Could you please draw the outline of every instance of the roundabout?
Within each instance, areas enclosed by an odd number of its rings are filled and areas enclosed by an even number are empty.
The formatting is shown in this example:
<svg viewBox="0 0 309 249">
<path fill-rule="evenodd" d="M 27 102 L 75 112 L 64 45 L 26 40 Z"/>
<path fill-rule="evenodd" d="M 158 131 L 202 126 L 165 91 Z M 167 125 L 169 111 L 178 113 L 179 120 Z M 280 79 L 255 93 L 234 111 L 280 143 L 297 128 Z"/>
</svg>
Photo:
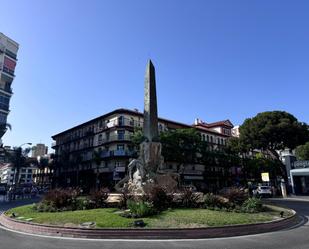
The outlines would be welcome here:
<svg viewBox="0 0 309 249">
<path fill-rule="evenodd" d="M 228 248 L 232 249 L 241 248 L 264 248 L 284 248 L 307 249 L 309 242 L 308 234 L 309 230 L 307 219 L 309 215 L 309 207 L 308 202 L 302 201 L 275 200 L 275 204 L 293 209 L 297 212 L 302 219 L 302 222 L 290 228 L 287 228 L 280 231 L 264 233 L 255 235 L 249 235 L 225 238 L 203 239 L 191 239 L 147 240 L 143 239 L 139 240 L 129 239 L 100 239 L 94 240 L 88 239 L 66 238 L 59 238 L 37 235 L 28 235 L 23 233 L 11 231 L 7 229 L 1 229 L 0 232 L 1 248 L 9 249 L 14 248 L 31 248 L 35 249 L 44 248 L 50 249 L 59 248 L 72 248 L 76 249 L 83 248 L 219 248 Z"/>
<path fill-rule="evenodd" d="M 45 235 L 60 237 L 67 237 L 97 239 L 190 239 L 213 238 L 237 236 L 244 235 L 262 233 L 279 230 L 293 226 L 298 223 L 298 218 L 296 214 L 293 210 L 283 209 L 273 206 L 268 206 L 269 211 L 255 214 L 228 212 L 203 209 L 172 209 L 154 217 L 146 218 L 142 220 L 148 225 L 144 228 L 135 228 L 130 224 L 139 220 L 121 217 L 112 208 L 52 213 L 39 213 L 33 210 L 32 205 L 28 205 L 15 208 L 4 213 L 0 217 L 0 224 L 9 229 L 25 233 Z M 85 224 L 97 224 L 97 226 L 89 228 L 76 224 L 76 220 Z M 101 217 L 93 222 L 86 222 L 89 217 Z M 284 217 L 278 217 L 281 210 Z M 28 214 L 33 218 L 26 218 Z M 17 213 L 22 213 L 18 217 Z"/>
</svg>

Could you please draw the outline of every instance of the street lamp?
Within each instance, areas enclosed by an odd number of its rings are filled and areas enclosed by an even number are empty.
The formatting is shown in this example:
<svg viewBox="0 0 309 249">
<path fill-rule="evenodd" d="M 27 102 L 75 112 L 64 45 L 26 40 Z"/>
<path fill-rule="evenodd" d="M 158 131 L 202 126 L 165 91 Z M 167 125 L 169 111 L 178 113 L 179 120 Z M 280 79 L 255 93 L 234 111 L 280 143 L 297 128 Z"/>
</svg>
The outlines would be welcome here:
<svg viewBox="0 0 309 249">
<path fill-rule="evenodd" d="M 18 146 L 18 147 L 22 147 L 22 146 L 27 144 L 28 145 L 32 145 L 32 143 L 28 142 L 29 143 L 24 143 Z"/>
</svg>

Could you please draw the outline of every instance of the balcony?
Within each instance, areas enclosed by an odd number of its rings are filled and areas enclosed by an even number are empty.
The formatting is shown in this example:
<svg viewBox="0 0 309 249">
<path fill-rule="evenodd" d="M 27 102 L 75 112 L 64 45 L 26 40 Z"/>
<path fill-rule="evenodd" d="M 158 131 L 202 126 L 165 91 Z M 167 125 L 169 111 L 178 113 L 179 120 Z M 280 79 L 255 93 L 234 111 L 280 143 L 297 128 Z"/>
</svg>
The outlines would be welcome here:
<svg viewBox="0 0 309 249">
<path fill-rule="evenodd" d="M 6 104 L 0 103 L 0 109 L 2 110 L 9 111 L 9 106 Z"/>
<path fill-rule="evenodd" d="M 113 157 L 119 157 L 124 156 L 122 157 L 132 156 L 133 154 L 133 152 L 128 150 L 111 150 L 109 151 L 103 151 L 101 152 L 101 156 L 102 158 Z"/>
<path fill-rule="evenodd" d="M 120 118 L 113 120 L 105 124 L 105 126 L 101 128 L 97 128 L 98 130 L 98 132 L 104 129 L 119 126 L 137 127 L 143 127 L 143 122 L 140 122 L 135 120 L 124 118 Z"/>
<path fill-rule="evenodd" d="M 104 138 L 104 139 L 98 141 L 98 145 L 102 145 L 102 144 L 111 142 L 126 141 L 131 141 L 131 135 L 125 134 L 126 135 L 122 134 L 117 134 L 119 135 L 109 136 L 108 138 Z"/>
<path fill-rule="evenodd" d="M 0 68 L 3 69 L 1 70 L 12 77 L 15 77 L 14 72 L 15 71 L 11 70 L 3 65 L 2 67 L 0 64 Z"/>
<path fill-rule="evenodd" d="M 117 168 L 116 166 L 114 171 L 117 172 L 125 172 L 126 168 L 125 166 L 117 166 Z"/>
<path fill-rule="evenodd" d="M 9 50 L 7 49 L 6 48 L 5 53 L 6 55 L 15 60 L 17 60 L 17 55 Z"/>
</svg>

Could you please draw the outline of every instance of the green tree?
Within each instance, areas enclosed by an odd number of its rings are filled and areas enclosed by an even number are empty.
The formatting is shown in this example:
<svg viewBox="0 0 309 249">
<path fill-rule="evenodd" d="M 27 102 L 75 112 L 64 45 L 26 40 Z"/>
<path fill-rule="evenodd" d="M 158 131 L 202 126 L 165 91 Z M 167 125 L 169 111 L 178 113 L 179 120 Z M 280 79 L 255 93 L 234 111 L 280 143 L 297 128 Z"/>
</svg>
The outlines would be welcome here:
<svg viewBox="0 0 309 249">
<path fill-rule="evenodd" d="M 37 165 L 40 172 L 40 176 L 41 174 L 39 181 L 39 182 L 42 186 L 43 182 L 43 178 L 42 174 L 44 173 L 44 169 L 49 167 L 49 159 L 46 157 L 39 157 L 37 161 Z"/>
<path fill-rule="evenodd" d="M 9 158 L 9 160 L 13 165 L 15 172 L 14 176 L 14 180 L 13 180 L 15 185 L 18 186 L 20 182 L 20 170 L 22 167 L 26 167 L 29 166 L 30 161 L 27 161 L 27 156 L 30 151 L 30 148 L 27 148 L 23 150 L 21 147 L 16 147 L 18 148 L 14 148 L 13 152 L 5 152 L 7 157 Z"/>
<path fill-rule="evenodd" d="M 145 138 L 143 134 L 143 132 L 141 128 L 135 128 L 133 135 L 131 136 L 131 140 L 133 144 L 133 145 L 137 150 L 139 149 L 139 145 L 145 140 Z"/>
<path fill-rule="evenodd" d="M 166 161 L 174 161 L 182 163 L 193 163 L 198 161 L 198 156 L 199 148 L 201 141 L 200 134 L 195 130 L 197 129 L 179 129 L 167 131 L 160 134 L 160 140 L 162 144 L 162 153 Z"/>
<path fill-rule="evenodd" d="M 246 153 L 250 148 L 249 146 L 244 143 L 244 141 L 237 137 L 232 137 L 228 139 L 227 142 L 225 149 L 224 149 L 226 153 L 236 155 L 240 155 L 244 156 Z"/>
<path fill-rule="evenodd" d="M 240 127 L 240 137 L 241 143 L 245 144 L 247 148 L 251 150 L 258 149 L 263 151 L 267 151 L 275 160 L 280 161 L 280 157 L 277 151 L 287 148 L 294 149 L 297 145 L 302 144 L 306 141 L 308 141 L 309 133 L 308 126 L 304 123 L 299 122 L 294 116 L 286 112 L 282 111 L 272 111 L 270 112 L 265 112 L 257 114 L 255 117 L 246 119 Z M 281 162 L 281 173 L 286 179 L 286 173 L 284 165 Z"/>
<path fill-rule="evenodd" d="M 309 142 L 308 142 L 303 145 L 298 146 L 295 151 L 296 155 L 296 156 L 298 159 L 299 160 L 309 160 Z"/>
</svg>

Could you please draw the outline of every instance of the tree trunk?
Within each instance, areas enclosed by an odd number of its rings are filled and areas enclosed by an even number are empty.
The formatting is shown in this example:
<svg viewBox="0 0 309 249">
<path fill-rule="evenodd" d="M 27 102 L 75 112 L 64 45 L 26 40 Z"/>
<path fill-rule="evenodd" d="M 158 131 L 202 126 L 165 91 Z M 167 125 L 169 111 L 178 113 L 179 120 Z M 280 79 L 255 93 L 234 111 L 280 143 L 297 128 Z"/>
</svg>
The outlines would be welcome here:
<svg viewBox="0 0 309 249">
<path fill-rule="evenodd" d="M 287 178 L 288 173 L 287 173 L 285 165 L 284 165 L 280 159 L 280 157 L 276 150 L 272 149 L 268 149 L 268 151 L 272 157 L 274 159 L 278 161 L 280 166 L 280 169 L 282 176 L 286 183 L 288 183 L 288 176 Z"/>
</svg>

